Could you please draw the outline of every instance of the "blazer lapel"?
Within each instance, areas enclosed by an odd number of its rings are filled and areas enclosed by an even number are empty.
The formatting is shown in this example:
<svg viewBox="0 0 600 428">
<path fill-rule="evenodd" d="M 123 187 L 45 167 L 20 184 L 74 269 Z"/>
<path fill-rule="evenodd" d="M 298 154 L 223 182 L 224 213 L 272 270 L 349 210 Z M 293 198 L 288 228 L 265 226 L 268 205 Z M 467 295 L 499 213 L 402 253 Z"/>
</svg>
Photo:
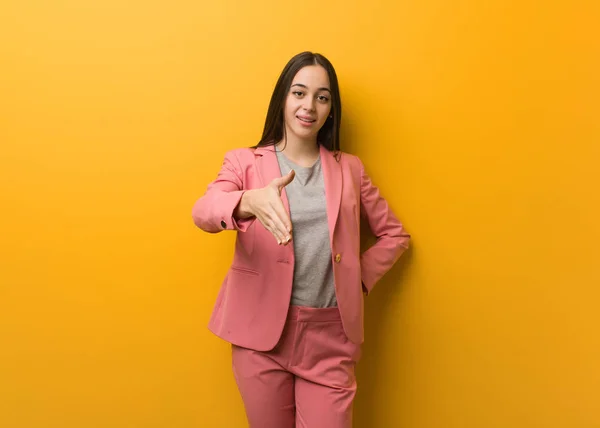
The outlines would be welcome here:
<svg viewBox="0 0 600 428">
<path fill-rule="evenodd" d="M 340 163 L 335 159 L 334 154 L 321 145 L 320 150 L 322 165 L 326 199 L 330 241 L 333 246 L 333 236 L 340 208 L 342 189 L 342 169 Z"/>
</svg>

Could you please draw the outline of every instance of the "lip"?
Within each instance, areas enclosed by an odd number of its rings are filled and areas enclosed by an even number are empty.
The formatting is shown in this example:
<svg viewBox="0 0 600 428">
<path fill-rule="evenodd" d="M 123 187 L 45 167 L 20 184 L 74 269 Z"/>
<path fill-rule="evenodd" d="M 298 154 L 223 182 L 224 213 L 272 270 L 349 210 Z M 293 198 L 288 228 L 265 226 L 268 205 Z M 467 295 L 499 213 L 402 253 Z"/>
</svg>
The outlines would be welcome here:
<svg viewBox="0 0 600 428">
<path fill-rule="evenodd" d="M 314 118 L 305 116 L 304 116 L 299 115 L 295 117 L 297 118 L 299 123 L 303 126 L 308 127 L 312 126 L 316 121 Z"/>
</svg>

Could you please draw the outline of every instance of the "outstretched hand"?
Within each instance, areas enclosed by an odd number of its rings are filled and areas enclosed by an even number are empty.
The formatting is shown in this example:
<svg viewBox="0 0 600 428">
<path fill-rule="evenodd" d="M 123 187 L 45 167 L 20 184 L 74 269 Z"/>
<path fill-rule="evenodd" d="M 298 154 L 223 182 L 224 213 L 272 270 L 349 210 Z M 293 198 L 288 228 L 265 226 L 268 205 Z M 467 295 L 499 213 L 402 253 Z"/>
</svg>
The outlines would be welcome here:
<svg viewBox="0 0 600 428">
<path fill-rule="evenodd" d="M 281 193 L 284 188 L 293 181 L 295 174 L 293 170 L 284 176 L 274 179 L 266 187 L 246 191 L 242 197 L 236 215 L 240 218 L 256 217 L 265 228 L 272 233 L 280 245 L 286 245 L 291 241 L 292 224 L 281 198 Z"/>
</svg>

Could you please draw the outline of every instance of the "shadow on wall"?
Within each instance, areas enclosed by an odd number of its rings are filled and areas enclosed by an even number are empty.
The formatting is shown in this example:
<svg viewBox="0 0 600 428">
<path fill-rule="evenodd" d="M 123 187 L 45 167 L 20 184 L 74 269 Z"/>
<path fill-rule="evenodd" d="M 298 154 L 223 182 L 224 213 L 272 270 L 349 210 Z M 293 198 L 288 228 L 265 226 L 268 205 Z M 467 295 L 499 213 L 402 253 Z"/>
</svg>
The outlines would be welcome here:
<svg viewBox="0 0 600 428">
<path fill-rule="evenodd" d="M 354 413 L 354 423 L 357 428 L 379 428 L 378 417 L 381 406 L 396 409 L 403 406 L 399 403 L 393 402 L 397 394 L 393 394 L 390 400 L 382 404 L 381 399 L 386 393 L 403 389 L 399 373 L 389 373 L 390 367 L 401 367 L 403 363 L 398 355 L 397 364 L 381 364 L 381 355 L 390 348 L 399 349 L 401 342 L 406 342 L 402 337 L 402 332 L 398 335 L 390 337 L 382 327 L 386 322 L 390 322 L 394 319 L 394 315 L 390 313 L 391 308 L 397 305 L 404 293 L 404 279 L 412 262 L 413 254 L 413 241 L 409 248 L 387 274 L 382 278 L 366 301 L 365 306 L 365 340 L 362 351 L 362 357 L 357 367 L 357 374 L 358 390 Z M 368 224 L 361 226 L 363 247 L 371 246 L 374 240 L 368 233 Z M 395 428 L 387 423 L 385 428 Z M 390 343 L 390 341 L 399 342 L 396 344 Z"/>
<path fill-rule="evenodd" d="M 388 349 L 400 349 L 401 343 L 406 343 L 401 331 L 398 335 L 390 336 L 383 327 L 386 323 L 393 322 L 395 316 L 391 312 L 392 308 L 398 305 L 403 296 L 404 279 L 412 263 L 414 243 L 412 239 L 409 248 L 392 268 L 375 287 L 365 304 L 365 342 L 362 349 L 362 356 L 357 368 L 358 391 L 354 411 L 354 428 L 396 428 L 387 420 L 380 420 L 389 416 L 390 412 L 381 413 L 382 408 L 397 410 L 405 405 L 393 401 L 399 394 L 388 394 L 402 388 L 401 373 L 390 373 L 390 367 L 402 367 L 403 361 L 398 360 L 396 364 L 381 364 L 382 354 Z M 345 111 L 341 131 L 342 150 L 351 153 L 360 153 L 361 142 L 354 129 L 354 123 L 360 120 L 361 115 L 357 106 L 349 103 Z M 366 221 L 361 221 L 361 250 L 364 251 L 376 242 Z M 402 222 L 402 212 L 395 212 Z M 384 397 L 391 398 L 382 404 L 381 399 Z M 412 231 L 407 226 L 407 230 L 412 236 Z M 367 172 L 371 169 L 366 164 Z M 392 196 L 384 193 L 384 197 Z"/>
</svg>

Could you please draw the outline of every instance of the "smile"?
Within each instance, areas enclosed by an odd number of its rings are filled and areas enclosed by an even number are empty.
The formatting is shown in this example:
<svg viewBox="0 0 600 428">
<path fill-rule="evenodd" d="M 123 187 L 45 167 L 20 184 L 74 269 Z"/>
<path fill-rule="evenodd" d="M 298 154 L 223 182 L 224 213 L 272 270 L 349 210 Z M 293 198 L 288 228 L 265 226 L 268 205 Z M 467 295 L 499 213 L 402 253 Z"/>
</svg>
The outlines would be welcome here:
<svg viewBox="0 0 600 428">
<path fill-rule="evenodd" d="M 311 124 L 315 122 L 317 120 L 308 118 L 297 116 L 297 120 L 298 119 L 302 122 L 307 124 Z"/>
</svg>

